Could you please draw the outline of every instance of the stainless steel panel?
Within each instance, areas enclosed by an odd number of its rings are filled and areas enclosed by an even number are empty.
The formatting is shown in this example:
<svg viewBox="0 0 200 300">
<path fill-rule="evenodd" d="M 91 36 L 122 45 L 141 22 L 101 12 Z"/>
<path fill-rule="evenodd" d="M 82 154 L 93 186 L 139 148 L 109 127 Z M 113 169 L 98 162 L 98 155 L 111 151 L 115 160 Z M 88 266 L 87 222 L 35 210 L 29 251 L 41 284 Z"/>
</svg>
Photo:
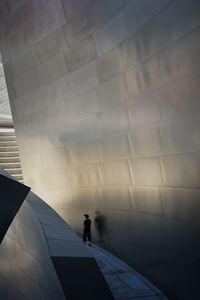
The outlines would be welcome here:
<svg viewBox="0 0 200 300">
<path fill-rule="evenodd" d="M 125 158 L 129 158 L 131 155 L 130 145 L 129 143 L 128 136 L 125 134 L 113 134 L 115 135 L 111 135 L 103 137 L 99 140 L 99 142 L 100 152 L 103 160 L 107 160 Z"/>
<path fill-rule="evenodd" d="M 67 181 L 67 173 L 63 165 L 63 168 L 51 170 L 41 172 L 41 179 L 43 187 L 47 190 L 64 189 L 69 185 Z"/>
<path fill-rule="evenodd" d="M 31 47 L 33 43 L 32 40 L 32 24 L 27 25 L 21 31 L 16 33 L 15 35 L 10 38 L 9 42 L 7 42 L 8 52 L 9 50 L 8 56 L 10 56 L 10 58 L 14 58 L 20 55 L 21 51 L 22 51 L 28 47 Z"/>
<path fill-rule="evenodd" d="M 160 109 L 158 105 L 158 98 L 157 93 L 153 91 L 154 92 L 150 92 L 142 94 L 138 96 L 131 97 L 127 104 L 126 104 L 129 116 L 131 126 L 134 130 L 134 127 L 138 127 L 151 124 L 159 123 L 161 120 L 161 114 Z"/>
<path fill-rule="evenodd" d="M 99 172 L 97 166 L 98 165 L 91 165 L 93 164 L 89 165 L 74 166 L 70 168 L 70 183 L 72 187 L 86 187 L 99 186 L 100 184 L 100 179 Z"/>
<path fill-rule="evenodd" d="M 122 185 L 132 185 L 132 181 L 129 167 L 128 162 L 127 160 L 119 160 L 117 161 L 107 162 L 99 164 L 99 169 L 100 173 L 101 181 L 103 185 L 117 185 L 115 186 Z"/>
<path fill-rule="evenodd" d="M 131 145 L 133 156 L 145 156 L 158 155 L 162 153 L 162 148 L 160 134 L 159 129 L 157 125 L 150 125 L 148 126 L 135 128 L 134 130 L 129 133 L 131 144 Z"/>
<path fill-rule="evenodd" d="M 71 0 L 65 1 L 67 0 L 62 0 L 60 1 L 62 4 L 65 15 L 67 19 L 70 19 L 75 16 L 88 6 L 90 3 L 91 5 L 93 0 Z"/>
<path fill-rule="evenodd" d="M 126 40 L 124 41 L 123 45 L 127 60 L 127 64 L 129 67 L 134 66 L 142 60 L 156 53 L 156 52 L 160 47 L 159 40 L 159 36 L 157 28 L 157 20 L 158 19 L 154 18 L 153 19 L 145 24 L 142 28 L 138 30 Z"/>
<path fill-rule="evenodd" d="M 68 151 L 69 159 L 71 164 L 77 164 L 92 163 L 99 162 L 100 158 L 100 155 L 98 145 L 96 140 L 94 140 L 87 143 L 85 143 L 79 144 L 81 143 L 76 144 L 72 144 L 68 146 Z"/>
<path fill-rule="evenodd" d="M 97 59 L 96 66 L 98 78 L 100 82 L 101 83 L 113 77 L 118 75 L 126 70 L 126 58 L 124 49 L 121 45 L 114 48 L 110 51 Z"/>
<path fill-rule="evenodd" d="M 81 189 L 77 188 L 79 189 L 73 189 L 71 190 L 72 198 L 72 208 L 86 209 L 90 209 L 95 210 L 101 209 L 101 202 L 99 192 L 97 188 L 87 188 Z"/>
<path fill-rule="evenodd" d="M 34 42 L 37 42 L 41 40 L 49 34 L 53 32 L 60 27 L 65 24 L 65 18 L 62 7 L 60 3 L 61 2 L 56 1 L 55 5 L 49 7 L 49 8 L 45 13 L 40 16 L 33 22 L 32 33 L 32 38 Z"/>
<path fill-rule="evenodd" d="M 32 46 L 32 48 L 26 49 L 18 56 L 12 61 L 12 66 L 13 74 L 14 78 L 16 78 L 25 72 L 32 68 L 37 64 L 37 60 L 35 50 Z"/>
<path fill-rule="evenodd" d="M 104 111 L 104 112 L 98 114 L 98 117 L 100 125 L 101 134 L 102 136 L 107 135 L 114 133 L 126 131 L 129 127 L 129 123 L 128 116 L 127 112 L 124 106 L 121 106 L 119 107 Z"/>
<path fill-rule="evenodd" d="M 165 120 L 174 118 L 195 113 L 200 112 L 200 105 L 199 98 L 200 88 L 199 84 L 200 78 L 200 72 L 196 72 L 193 74 L 185 77 L 181 79 L 163 87 L 158 91 L 159 98 L 159 104 L 162 114 L 163 119 Z"/>
<path fill-rule="evenodd" d="M 70 127 L 68 128 L 69 132 L 69 142 L 72 143 L 82 143 L 90 141 L 94 139 L 98 139 L 100 137 L 100 133 L 99 128 L 98 121 L 96 117 L 97 116 L 92 116 L 79 121 L 75 123 Z"/>
<path fill-rule="evenodd" d="M 115 14 L 115 13 L 119 11 L 122 6 L 128 1 L 126 0 L 103 0 L 99 1 L 95 1 L 93 5 L 94 17 L 94 23 L 96 27 L 96 28 L 100 27 L 105 23 L 111 19 Z"/>
<path fill-rule="evenodd" d="M 98 83 L 96 71 L 94 63 L 90 63 L 71 73 L 67 76 L 66 77 L 66 88 L 67 86 L 66 98 L 70 98 L 79 95 L 92 89 L 98 86 Z"/>
<path fill-rule="evenodd" d="M 160 86 L 160 82 L 159 67 L 157 56 L 153 56 L 153 57 L 140 64 L 126 73 L 127 80 L 129 92 L 132 96 L 144 93 L 155 89 L 159 87 Z"/>
<path fill-rule="evenodd" d="M 29 93 L 35 90 L 39 87 L 40 83 L 39 84 L 39 79 L 37 76 L 37 69 L 32 69 L 23 74 L 19 77 L 14 80 L 14 88 L 16 97 L 19 97 Z"/>
<path fill-rule="evenodd" d="M 42 199 L 47 202 L 47 204 L 51 206 L 54 210 L 56 208 L 57 211 L 60 215 L 63 211 L 64 210 L 69 212 L 71 205 L 71 194 L 70 190 L 66 189 L 58 189 L 60 190 L 46 191 L 45 194 L 45 198 Z"/>
<path fill-rule="evenodd" d="M 62 99 L 65 99 L 66 95 L 67 92 L 66 87 L 65 77 L 61 77 L 53 81 L 48 84 L 43 86 L 39 89 L 36 92 L 36 103 L 32 102 L 34 103 L 31 105 L 36 105 L 37 110 L 49 106 L 53 104 L 60 103 L 60 105 L 62 105 L 61 102 Z M 28 99 L 28 94 L 27 97 Z"/>
<path fill-rule="evenodd" d="M 143 18 L 145 17 L 144 10 L 145 5 L 150 6 L 145 11 L 148 17 L 152 14 L 152 9 L 156 10 L 166 5 L 166 8 L 164 9 L 154 18 L 149 19 L 149 22 L 145 23 L 143 27 L 139 30 L 126 41 L 125 42 L 125 47 L 127 52 L 128 64 L 130 66 L 135 64 L 142 59 L 148 56 L 152 55 L 157 52 L 161 49 L 165 47 L 180 36 L 186 33 L 193 28 L 199 24 L 199 16 L 198 12 L 199 8 L 199 4 L 198 1 L 191 1 L 186 0 L 182 1 L 175 1 L 169 5 L 167 5 L 170 1 L 159 2 L 160 7 L 159 8 L 158 3 L 154 2 L 156 7 L 149 2 L 140 7 L 140 6 L 137 7 L 135 2 L 130 3 L 135 11 L 128 9 L 128 14 L 132 15 L 142 8 L 143 15 L 141 18 L 139 13 L 134 19 L 132 16 L 132 19 L 126 18 L 128 25 L 132 31 L 134 27 L 130 26 L 132 22 L 134 23 L 138 21 L 136 17 L 140 17 L 139 22 L 143 22 Z M 177 11 L 185 11 L 185 14 L 181 14 L 177 15 Z M 187 17 L 187 22 L 184 21 Z"/>
<path fill-rule="evenodd" d="M 132 159 L 131 164 L 131 166 L 133 174 L 134 182 L 135 185 L 148 186 L 162 186 L 163 184 L 163 180 L 161 168 L 160 161 L 159 157 L 147 157 L 149 158 L 144 158 Z"/>
<path fill-rule="evenodd" d="M 77 12 L 75 16 L 67 21 L 65 26 L 63 27 L 66 40 L 68 45 L 72 45 L 72 44 L 81 40 L 90 35 L 93 31 L 94 23 L 93 25 L 93 20 L 92 11 L 90 6 L 87 7 L 83 9 L 85 10 L 77 10 Z"/>
<path fill-rule="evenodd" d="M 195 152 L 193 153 L 189 153 L 172 155 L 164 156 L 162 158 L 162 162 L 164 173 L 165 182 L 166 186 L 173 187 L 181 187 L 188 188 L 186 187 L 194 188 L 198 188 L 199 186 L 199 181 L 200 171 L 199 167 L 200 161 L 200 154 L 199 152 Z"/>
<path fill-rule="evenodd" d="M 199 51 L 200 43 L 199 41 L 200 31 L 198 27 L 188 35 L 184 36 L 183 38 L 178 40 L 167 48 L 160 52 L 158 56 L 160 68 L 160 72 L 161 80 L 164 83 L 171 82 L 181 77 L 198 70 L 200 66 L 198 57 L 199 55 Z"/>
<path fill-rule="evenodd" d="M 95 40 L 97 47 L 97 51 L 99 57 L 116 46 L 122 41 L 127 38 L 128 34 L 128 33 L 123 12 L 123 10 L 120 10 L 111 20 L 101 27 L 95 31 Z"/>
<path fill-rule="evenodd" d="M 37 74 L 40 87 L 41 86 L 46 84 L 54 80 L 67 74 L 67 69 L 65 61 L 64 55 L 61 53 L 46 61 L 40 64 L 37 69 Z"/>
<path fill-rule="evenodd" d="M 101 188 L 100 191 L 101 196 L 103 204 L 103 208 L 105 209 L 112 210 L 121 210 L 119 211 L 127 210 L 127 211 L 131 210 L 131 204 L 130 193 L 128 187 L 109 187 L 104 188 Z"/>
<path fill-rule="evenodd" d="M 61 52 L 66 50 L 66 43 L 64 37 L 64 35 L 62 29 L 60 29 L 48 35 L 35 45 L 34 44 L 34 48 L 33 48 L 37 58 L 38 62 L 39 63 L 40 63 L 56 55 Z"/>
<path fill-rule="evenodd" d="M 97 94 L 99 102 L 100 110 L 103 111 L 105 110 L 121 104 L 128 98 L 128 93 L 126 80 L 124 76 L 124 75 L 116 77 L 112 79 L 107 81 L 101 85 L 97 88 Z"/>
<path fill-rule="evenodd" d="M 138 0 L 134 1 L 129 1 L 123 10 L 124 16 L 128 30 L 129 35 L 134 33 L 136 31 L 146 23 L 152 18 L 152 16 L 156 15 L 166 6 L 170 3 L 170 0 L 163 0 L 159 1 L 159 0 L 154 1 L 142 0 Z"/>
<path fill-rule="evenodd" d="M 193 223 L 199 223 L 199 204 L 200 206 L 199 199 L 200 190 L 190 189 L 185 189 L 163 188 L 165 189 L 161 189 L 162 196 L 163 198 L 163 202 L 165 213 L 167 217 L 175 219 Z"/>
<path fill-rule="evenodd" d="M 61 148 L 55 148 L 51 150 L 47 151 L 42 151 L 41 156 L 41 160 L 42 166 L 45 171 L 49 170 L 53 170 L 56 168 L 60 168 L 67 167 L 68 165 L 68 163 L 66 155 L 66 149 L 63 147 L 59 147 Z"/>
<path fill-rule="evenodd" d="M 66 50 L 66 58 L 68 71 L 70 72 L 77 69 L 86 64 L 92 61 L 96 58 L 97 54 L 96 53 L 96 47 L 93 36 L 94 35 L 90 35 L 90 36 L 83 40 L 77 43 L 75 43 L 70 47 Z"/>
<path fill-rule="evenodd" d="M 175 120 L 167 121 L 160 125 L 161 139 L 162 139 L 163 149 L 165 153 L 182 152 L 191 151 L 195 151 L 199 150 L 200 144 L 200 134 L 199 130 L 200 126 L 200 115 L 197 114 L 197 115 L 180 118 Z"/>
<path fill-rule="evenodd" d="M 199 1 L 191 0 L 192 1 L 185 0 L 181 1 L 175 1 L 170 4 L 166 9 L 162 11 L 160 15 L 157 16 L 157 25 L 160 30 L 157 30 L 157 34 L 159 38 L 160 47 L 164 47 L 171 42 L 174 41 L 182 35 L 186 34 L 191 30 L 198 26 L 200 21 L 200 17 L 198 12 L 200 8 L 200 4 Z M 178 11 L 184 11 L 184 14 L 177 14 Z M 187 18 L 187 22 L 185 21 Z"/>
<path fill-rule="evenodd" d="M 164 210 L 163 201 L 161 197 L 161 193 L 159 188 L 143 187 L 134 187 L 130 189 L 133 208 L 135 212 L 151 214 L 159 216 L 164 216 L 165 212 Z"/>
<path fill-rule="evenodd" d="M 65 109 L 66 119 L 67 123 L 74 123 L 92 115 L 94 115 L 99 112 L 99 105 L 95 89 L 94 89 L 87 92 L 85 93 L 75 97 L 65 100 Z"/>
</svg>

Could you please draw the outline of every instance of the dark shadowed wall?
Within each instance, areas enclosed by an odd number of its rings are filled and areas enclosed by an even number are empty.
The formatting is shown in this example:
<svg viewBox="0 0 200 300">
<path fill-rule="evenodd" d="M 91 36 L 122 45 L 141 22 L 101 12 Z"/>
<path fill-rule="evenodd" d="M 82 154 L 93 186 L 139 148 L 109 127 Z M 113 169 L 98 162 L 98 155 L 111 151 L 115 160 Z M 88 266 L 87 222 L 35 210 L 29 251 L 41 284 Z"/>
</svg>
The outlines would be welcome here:
<svg viewBox="0 0 200 300">
<path fill-rule="evenodd" d="M 1 19 L 0 30 L 0 44 L 7 81 L 13 116 L 19 145 L 25 183 L 32 187 L 33 191 L 43 198 L 67 220 L 78 233 L 82 228 L 82 214 L 88 211 L 93 219 L 97 210 L 100 212 L 100 227 L 94 227 L 94 238 L 103 240 L 105 246 L 126 260 L 148 278 L 169 294 L 170 299 L 194 299 L 199 294 L 200 256 L 200 129 L 200 58 L 200 1 L 196 0 L 45 0 L 23 0 L 19 1 L 3 0 L 0 4 Z"/>
</svg>

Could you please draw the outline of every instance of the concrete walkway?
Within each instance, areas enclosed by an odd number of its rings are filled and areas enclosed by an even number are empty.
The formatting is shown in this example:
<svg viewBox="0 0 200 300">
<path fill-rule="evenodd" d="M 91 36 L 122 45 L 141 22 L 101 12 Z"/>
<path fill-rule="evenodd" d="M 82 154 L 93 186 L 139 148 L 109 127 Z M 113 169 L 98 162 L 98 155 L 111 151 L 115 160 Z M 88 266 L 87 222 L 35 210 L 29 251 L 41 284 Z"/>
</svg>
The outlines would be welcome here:
<svg viewBox="0 0 200 300">
<path fill-rule="evenodd" d="M 103 249 L 97 246 L 88 247 L 89 251 L 93 254 L 112 292 L 115 299 L 118 300 L 167 300 L 167 298 L 156 288 L 124 262 L 119 259 Z"/>
</svg>

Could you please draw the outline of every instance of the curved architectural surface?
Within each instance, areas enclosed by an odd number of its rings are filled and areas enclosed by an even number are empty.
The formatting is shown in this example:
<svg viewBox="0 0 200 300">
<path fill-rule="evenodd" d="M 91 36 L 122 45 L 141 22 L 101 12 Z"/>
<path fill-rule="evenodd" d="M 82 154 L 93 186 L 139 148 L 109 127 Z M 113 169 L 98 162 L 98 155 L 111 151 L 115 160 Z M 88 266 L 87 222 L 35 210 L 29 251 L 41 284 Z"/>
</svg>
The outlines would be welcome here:
<svg viewBox="0 0 200 300">
<path fill-rule="evenodd" d="M 0 44 L 16 131 L 18 139 L 25 183 L 31 187 L 35 193 L 44 199 L 80 233 L 82 227 L 82 213 L 89 212 L 92 218 L 97 217 L 94 230 L 94 238 L 101 240 L 106 247 L 125 259 L 169 295 L 169 299 L 196 299 L 199 294 L 200 236 L 199 228 L 200 194 L 199 170 L 200 160 L 200 121 L 199 80 L 200 2 L 196 0 L 55 0 L 48 1 L 30 0 L 13 1 L 9 0 L 2 0 L 0 4 L 1 17 L 0 36 Z"/>
<path fill-rule="evenodd" d="M 66 299 L 50 257 L 46 239 L 40 223 L 37 217 L 27 201 L 25 201 L 13 221 L 0 245 L 0 298 L 10 300 L 15 299 L 19 300 L 32 299 Z M 2 232 L 2 228 L 5 227 L 5 220 L 8 215 L 10 216 L 9 210 L 13 210 L 17 204 L 19 206 L 19 201 L 24 200 L 24 198 L 20 199 L 21 187 L 18 192 L 16 185 L 22 186 L 22 191 L 24 190 L 23 185 L 5 177 L 7 173 L 0 171 L 4 176 L 0 175 L 0 182 L 5 185 L 5 180 L 14 182 L 10 186 L 10 191 L 3 191 L 1 198 L 1 214 L 4 212 L 4 216 L 1 215 L 1 219 L 4 223 L 1 227 L 1 234 Z M 13 201 L 13 203 L 10 209 L 8 207 Z M 2 205 L 5 208 L 2 210 Z"/>
<path fill-rule="evenodd" d="M 0 295 L 1 299 L 11 300 L 15 299 L 19 300 L 32 299 L 47 300 L 68 299 L 74 300 L 83 299 L 83 295 L 87 292 L 87 299 L 91 300 L 96 299 L 112 300 L 113 296 L 93 256 L 77 236 L 58 214 L 37 196 L 33 193 L 29 192 L 30 188 L 23 185 L 14 180 L 2 170 L 0 170 L 1 205 L 0 222 Z"/>
</svg>

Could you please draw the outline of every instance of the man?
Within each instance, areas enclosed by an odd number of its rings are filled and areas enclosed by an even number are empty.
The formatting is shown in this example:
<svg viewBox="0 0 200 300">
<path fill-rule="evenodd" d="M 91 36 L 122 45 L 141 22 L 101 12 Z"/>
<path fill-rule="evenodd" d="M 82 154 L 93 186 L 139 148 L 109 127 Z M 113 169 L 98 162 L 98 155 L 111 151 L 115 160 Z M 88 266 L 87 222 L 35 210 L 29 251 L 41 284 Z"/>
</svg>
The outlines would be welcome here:
<svg viewBox="0 0 200 300">
<path fill-rule="evenodd" d="M 84 215 L 85 219 L 83 225 L 83 241 L 86 245 L 86 241 L 88 238 L 88 242 L 89 240 L 88 246 L 92 246 L 91 241 L 91 220 L 89 219 L 89 215 L 87 214 Z"/>
</svg>

